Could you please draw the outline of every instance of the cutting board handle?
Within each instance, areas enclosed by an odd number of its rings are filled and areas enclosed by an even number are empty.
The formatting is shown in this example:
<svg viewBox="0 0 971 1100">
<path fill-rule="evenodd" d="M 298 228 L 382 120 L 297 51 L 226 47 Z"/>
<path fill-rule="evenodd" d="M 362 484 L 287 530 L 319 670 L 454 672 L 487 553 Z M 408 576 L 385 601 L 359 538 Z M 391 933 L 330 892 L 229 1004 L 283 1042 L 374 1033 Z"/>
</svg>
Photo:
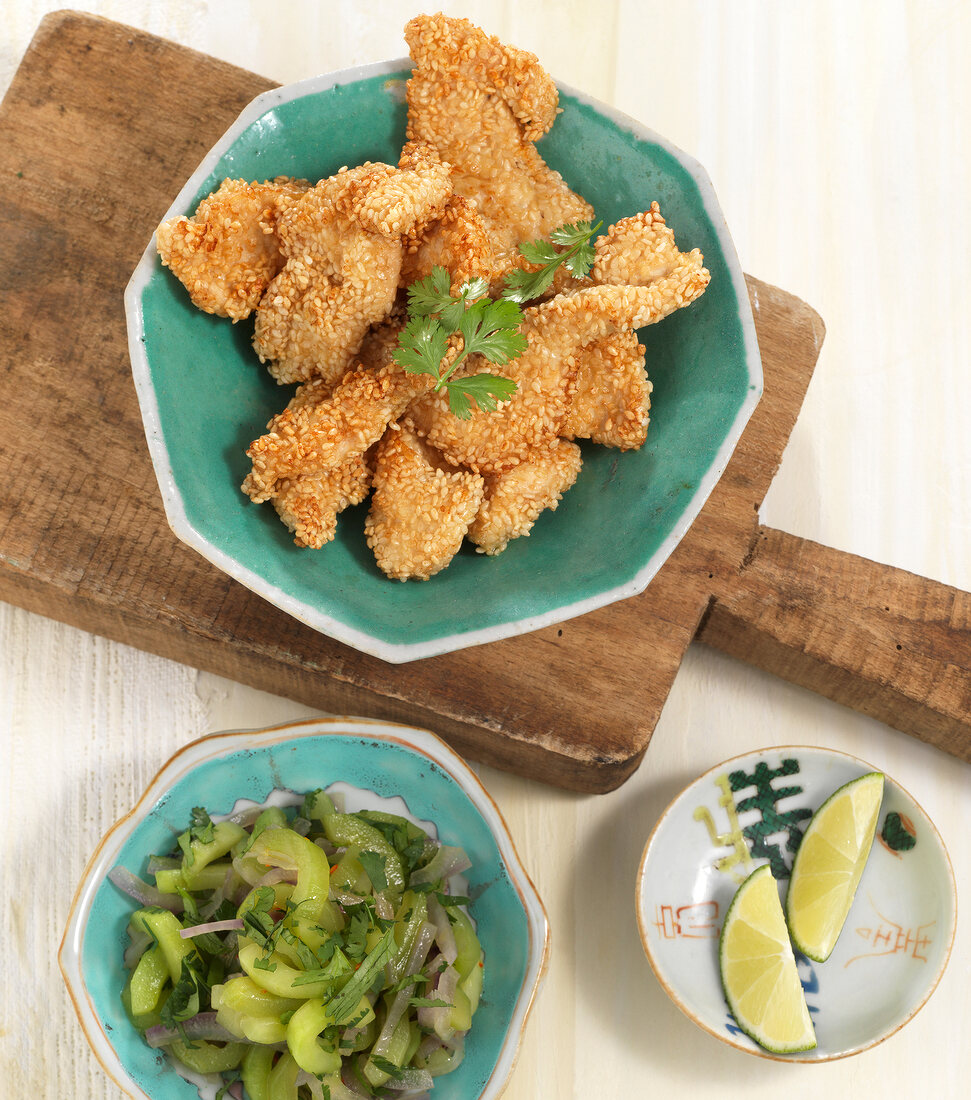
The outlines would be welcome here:
<svg viewBox="0 0 971 1100">
<path fill-rule="evenodd" d="M 971 762 L 971 595 L 958 589 L 766 527 L 759 527 L 753 546 L 730 590 L 713 598 L 698 630 L 698 640 L 888 724 Z"/>
</svg>

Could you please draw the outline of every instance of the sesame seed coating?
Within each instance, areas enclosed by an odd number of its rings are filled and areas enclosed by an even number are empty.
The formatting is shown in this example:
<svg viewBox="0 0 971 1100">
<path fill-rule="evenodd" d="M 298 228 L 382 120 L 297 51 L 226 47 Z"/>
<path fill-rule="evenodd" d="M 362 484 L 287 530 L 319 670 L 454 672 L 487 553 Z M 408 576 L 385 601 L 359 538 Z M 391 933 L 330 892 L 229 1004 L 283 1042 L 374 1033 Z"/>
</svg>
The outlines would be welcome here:
<svg viewBox="0 0 971 1100">
<path fill-rule="evenodd" d="M 592 342 L 581 350 L 575 391 L 560 433 L 563 439 L 589 439 L 598 444 L 627 450 L 639 448 L 646 441 L 649 422 L 650 396 L 653 388 L 644 368 L 644 346 L 639 343 L 636 332 L 619 332 Z"/>
<path fill-rule="evenodd" d="M 254 464 L 243 489 L 257 502 L 271 498 L 279 480 L 300 475 L 318 476 L 363 454 L 383 436 L 386 426 L 401 414 L 414 398 L 435 384 L 430 376 L 408 374 L 391 359 L 400 326 L 396 321 L 376 328 L 366 339 L 359 362 L 334 387 L 317 380 L 301 385 L 286 409 L 271 420 L 266 434 L 253 442 L 247 452 Z"/>
<path fill-rule="evenodd" d="M 319 549 L 336 536 L 337 515 L 347 507 L 361 502 L 367 497 L 370 487 L 370 471 L 363 456 L 358 456 L 345 465 L 318 476 L 299 476 L 279 482 L 271 499 L 275 509 L 283 522 L 295 536 L 294 541 L 297 546 Z"/>
<path fill-rule="evenodd" d="M 450 469 L 406 427 L 391 425 L 376 449 L 370 510 L 365 523 L 365 536 L 379 566 L 390 578 L 404 581 L 409 579 L 426 580 L 446 567 L 460 548 L 464 537 L 479 508 L 483 492 L 483 479 L 472 472 Z"/>
<path fill-rule="evenodd" d="M 582 464 L 580 448 L 573 443 L 556 439 L 549 447 L 530 452 L 522 462 L 504 474 L 486 476 L 482 503 L 467 536 L 481 552 L 493 556 L 503 551 L 513 538 L 528 536 L 538 516 L 546 509 L 555 510 L 562 496 L 575 482 Z"/>
<path fill-rule="evenodd" d="M 407 87 L 408 139 L 426 142 L 451 166 L 454 192 L 473 202 L 486 228 L 500 273 L 517 263 L 517 245 L 546 236 L 559 225 L 591 217 L 592 209 L 540 156 L 533 143 L 551 128 L 558 110 L 557 87 L 532 53 L 505 45 L 464 19 L 436 15 L 420 15 L 406 25 L 405 34 L 415 65 Z"/>
<path fill-rule="evenodd" d="M 192 217 L 179 216 L 162 223 L 156 230 L 156 244 L 162 263 L 171 269 L 188 290 L 191 300 L 200 310 L 237 321 L 248 316 L 257 305 L 270 282 L 284 265 L 277 229 L 282 211 L 306 190 L 309 183 L 281 178 L 260 183 L 228 179 L 214 192 L 201 201 Z"/>
<path fill-rule="evenodd" d="M 335 382 L 345 373 L 370 327 L 386 318 L 395 303 L 402 258 L 402 237 L 424 221 L 441 215 L 451 190 L 447 166 L 426 157 L 413 170 L 371 163 L 340 172 L 320 182 L 283 212 L 277 229 L 285 265 L 269 286 L 256 312 L 254 348 L 278 382 L 301 382 L 318 375 Z"/>
<path fill-rule="evenodd" d="M 241 488 L 255 503 L 270 501 L 300 547 L 319 548 L 335 537 L 338 513 L 372 495 L 364 534 L 380 568 L 393 580 L 427 579 L 446 567 L 467 536 L 480 552 L 494 556 L 531 530 L 541 511 L 554 509 L 580 473 L 579 438 L 625 450 L 640 447 L 647 437 L 652 391 L 636 331 L 695 301 L 711 279 L 698 249 L 681 252 L 657 205 L 612 224 L 596 241 L 590 275 L 577 279 L 562 265 L 544 295 L 522 311 L 526 351 L 500 366 L 474 354 L 461 362 L 456 378 L 488 371 L 514 381 L 517 390 L 492 412 L 475 407 L 466 421 L 455 416 L 432 375 L 408 373 L 393 358 L 406 318 L 404 289 L 441 266 L 450 274 L 453 295 L 467 281 L 482 277 L 497 297 L 511 268 L 535 269 L 517 249 L 564 224 L 592 218 L 592 207 L 544 163 L 534 145 L 559 113 L 556 86 L 531 53 L 504 45 L 466 21 L 440 15 L 413 18 L 404 31 L 416 66 L 408 83 L 408 139 L 396 166 L 371 162 L 342 170 L 314 185 L 282 178 L 260 184 L 230 179 L 200 204 L 193 218 L 174 218 L 157 229 L 159 251 L 201 309 L 238 319 L 255 310 L 254 348 L 277 381 L 299 383 L 289 402 L 246 451 L 253 465 Z M 462 351 L 462 336 L 455 332 L 439 369 L 441 375 Z"/>
</svg>

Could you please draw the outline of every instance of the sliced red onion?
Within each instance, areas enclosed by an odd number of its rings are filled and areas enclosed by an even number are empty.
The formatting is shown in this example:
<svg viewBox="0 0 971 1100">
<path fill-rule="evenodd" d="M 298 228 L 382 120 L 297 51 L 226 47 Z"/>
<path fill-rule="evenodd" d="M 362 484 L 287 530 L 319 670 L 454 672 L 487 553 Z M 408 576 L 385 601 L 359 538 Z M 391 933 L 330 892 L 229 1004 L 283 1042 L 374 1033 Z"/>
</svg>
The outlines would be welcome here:
<svg viewBox="0 0 971 1100">
<path fill-rule="evenodd" d="M 447 879 L 453 875 L 461 873 L 471 867 L 471 862 L 462 848 L 442 845 L 437 851 L 430 862 L 424 867 L 420 868 L 413 873 L 410 880 L 411 885 L 418 885 Z"/>
<path fill-rule="evenodd" d="M 438 1076 L 452 1071 L 462 1062 L 464 1055 L 465 1032 L 457 1032 L 449 1041 L 445 1042 L 435 1035 L 426 1036 L 422 1041 L 416 1053 L 416 1058 L 426 1062 L 433 1053 L 444 1050 L 448 1051 L 450 1055 L 448 1066 L 432 1076 Z"/>
<path fill-rule="evenodd" d="M 395 1030 L 402 1015 L 407 1008 L 410 999 L 414 994 L 413 986 L 409 985 L 396 994 L 390 1006 L 382 1029 L 374 1043 L 371 1054 L 386 1057 Z M 429 922 L 422 922 L 419 926 L 404 972 L 404 976 L 412 976 L 420 970 L 434 939 L 435 926 Z"/>
<path fill-rule="evenodd" d="M 332 862 L 339 849 L 334 846 L 326 837 L 316 837 L 314 843 L 319 847 L 331 858 Z"/>
<path fill-rule="evenodd" d="M 400 1071 L 400 1075 L 390 1078 L 383 1084 L 382 1088 L 398 1091 L 425 1092 L 433 1087 L 434 1083 L 432 1076 L 428 1071 L 410 1068 Z"/>
<path fill-rule="evenodd" d="M 383 893 L 378 893 L 374 895 L 375 911 L 378 917 L 385 920 L 394 920 L 395 916 L 394 908 L 389 898 Z"/>
<path fill-rule="evenodd" d="M 228 820 L 244 828 L 247 828 L 254 824 L 266 807 L 262 806 L 252 806 L 244 809 L 230 816 Z"/>
<path fill-rule="evenodd" d="M 128 926 L 131 941 L 124 953 L 124 964 L 127 969 L 134 969 L 141 956 L 154 940 L 153 935 L 144 928 Z"/>
<path fill-rule="evenodd" d="M 214 891 L 210 899 L 199 911 L 200 920 L 204 921 L 209 920 L 222 904 L 228 895 L 231 886 L 236 876 L 235 870 L 231 866 L 225 874 L 223 882 L 219 888 Z"/>
<path fill-rule="evenodd" d="M 341 1080 L 351 1099 L 363 1097 L 367 1100 L 372 1094 L 364 1090 L 363 1086 L 356 1079 L 351 1070 L 344 1070 L 341 1076 Z"/>
<path fill-rule="evenodd" d="M 183 1022 L 182 1028 L 186 1037 L 191 1040 L 197 1039 L 224 1042 L 246 1042 L 218 1024 L 215 1011 L 198 1014 Z M 179 1029 L 159 1025 L 146 1029 L 145 1036 L 147 1043 L 154 1048 L 162 1047 L 183 1036 Z"/>
<path fill-rule="evenodd" d="M 186 939 L 212 932 L 215 933 L 229 931 L 241 931 L 246 927 L 241 917 L 217 921 L 212 921 L 180 929 L 180 937 Z"/>
<path fill-rule="evenodd" d="M 445 909 L 434 894 L 429 894 L 427 898 L 428 915 L 437 928 L 436 939 L 443 956 L 450 965 L 454 963 L 458 954 L 458 950 L 451 924 Z"/>
<path fill-rule="evenodd" d="M 144 906 L 154 906 L 166 909 L 174 913 L 181 913 L 184 909 L 184 904 L 180 896 L 169 894 L 164 894 L 155 887 L 146 883 L 122 866 L 116 866 L 109 871 L 108 878 L 113 884 Z"/>
<path fill-rule="evenodd" d="M 319 1079 L 315 1075 L 301 1069 L 296 1076 L 296 1086 L 298 1090 L 302 1085 L 307 1087 L 313 1100 L 324 1100 L 323 1088 Z"/>
<path fill-rule="evenodd" d="M 343 906 L 353 906 L 361 904 L 364 900 L 362 896 L 352 893 L 334 888 L 331 895 Z"/>
<path fill-rule="evenodd" d="M 440 975 L 435 989 L 427 995 L 430 997 L 445 1000 L 449 1006 L 443 1007 L 420 1006 L 416 1012 L 419 1024 L 434 1031 L 444 1041 L 450 1040 L 455 1033 L 448 1023 L 449 1010 L 453 1004 L 459 978 L 458 971 L 452 966 L 448 966 Z"/>
<path fill-rule="evenodd" d="M 271 869 L 254 883 L 255 886 L 263 886 L 272 885 L 283 882 L 294 884 L 297 882 L 297 871 L 280 867 L 276 867 Z"/>
</svg>

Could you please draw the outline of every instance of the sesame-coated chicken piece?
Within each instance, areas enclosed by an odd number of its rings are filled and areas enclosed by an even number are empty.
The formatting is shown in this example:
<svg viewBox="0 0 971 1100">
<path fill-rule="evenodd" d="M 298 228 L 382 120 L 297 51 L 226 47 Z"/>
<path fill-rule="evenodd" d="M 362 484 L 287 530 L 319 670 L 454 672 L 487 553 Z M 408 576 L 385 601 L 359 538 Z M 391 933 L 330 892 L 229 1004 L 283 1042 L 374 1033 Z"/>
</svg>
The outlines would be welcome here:
<svg viewBox="0 0 971 1100">
<path fill-rule="evenodd" d="M 673 231 L 667 225 L 655 200 L 648 210 L 620 220 L 595 240 L 595 261 L 589 276 L 594 284 L 630 285 L 645 286 L 678 278 L 679 273 L 694 274 L 703 270 L 703 258 L 698 248 L 684 254 L 678 249 Z"/>
<path fill-rule="evenodd" d="M 407 418 L 416 431 L 452 463 L 482 473 L 500 473 L 520 463 L 531 451 L 549 446 L 560 433 L 571 400 L 578 369 L 579 344 L 572 333 L 561 325 L 550 324 L 542 305 L 526 308 L 520 330 L 529 343 L 522 355 L 497 368 L 478 355 L 472 355 L 460 369 L 463 374 L 497 373 L 517 384 L 516 392 L 493 411 L 475 410 L 469 419 L 461 420 L 450 411 L 446 393 L 426 393 L 408 407 Z"/>
<path fill-rule="evenodd" d="M 370 509 L 365 525 L 365 536 L 379 567 L 390 578 L 404 581 L 409 579 L 426 580 L 446 567 L 460 548 L 465 535 L 480 506 L 483 492 L 483 479 L 474 473 L 451 468 L 407 428 L 391 425 L 375 451 L 373 470 L 373 490 Z"/>
<path fill-rule="evenodd" d="M 349 367 L 370 327 L 384 319 L 394 307 L 403 255 L 402 238 L 424 223 L 441 215 L 452 191 L 447 166 L 429 158 L 406 170 L 370 162 L 357 168 L 345 169 L 320 182 L 281 214 L 278 231 L 285 264 L 268 288 L 256 313 L 254 347 L 278 382 L 300 382 L 319 376 L 336 383 Z"/>
<path fill-rule="evenodd" d="M 297 546 L 319 549 L 335 537 L 338 514 L 346 508 L 365 500 L 370 488 L 370 471 L 363 455 L 353 459 L 346 465 L 316 477 L 299 476 L 279 482 L 271 499 L 275 509 L 283 522 L 294 535 L 294 541 Z"/>
<path fill-rule="evenodd" d="M 467 537 L 483 554 L 494 555 L 501 553 L 512 539 L 528 535 L 539 515 L 546 509 L 555 510 L 562 496 L 575 482 L 580 470 L 582 461 L 580 449 L 576 444 L 562 440 L 555 440 L 550 447 L 531 452 L 523 461 L 506 473 L 485 476 L 483 499 L 475 519 L 469 528 Z"/>
<path fill-rule="evenodd" d="M 402 414 L 412 400 L 435 384 L 431 376 L 409 374 L 391 359 L 401 325 L 392 321 L 376 328 L 365 340 L 355 366 L 334 387 L 318 379 L 300 386 L 286 409 L 269 421 L 267 433 L 253 442 L 247 452 L 254 466 L 241 487 L 256 503 L 272 498 L 279 481 L 300 476 L 316 476 L 345 465 L 360 456 L 382 437 L 388 424 Z"/>
<path fill-rule="evenodd" d="M 646 441 L 652 388 L 644 367 L 644 346 L 639 343 L 636 332 L 615 332 L 587 345 L 581 350 L 575 391 L 559 435 L 565 439 L 589 439 L 596 443 L 625 450 L 638 448 Z"/>
<path fill-rule="evenodd" d="M 424 226 L 421 230 L 406 239 L 399 285 L 404 288 L 416 281 L 427 277 L 435 266 L 444 267 L 452 277 L 451 289 L 455 294 L 463 284 L 476 278 L 482 278 L 491 284 L 498 276 L 497 260 L 482 220 L 471 201 L 458 195 L 452 195 L 441 218 Z"/>
<path fill-rule="evenodd" d="M 192 301 L 200 310 L 237 321 L 248 316 L 258 304 L 267 287 L 283 266 L 284 258 L 280 250 L 277 226 L 282 210 L 307 190 L 309 183 L 282 178 L 273 181 L 249 183 L 239 179 L 226 179 L 217 190 L 201 201 L 192 217 L 180 216 L 164 221 L 156 230 L 156 244 L 161 260 L 184 284 Z"/>
<path fill-rule="evenodd" d="M 504 45 L 466 20 L 437 14 L 417 16 L 405 26 L 405 35 L 415 66 L 407 87 L 408 113 L 407 138 L 430 144 L 451 167 L 454 193 L 474 202 L 495 254 L 498 274 L 518 263 L 517 245 L 543 237 L 562 224 L 590 218 L 593 210 L 540 156 L 534 144 L 552 125 L 558 111 L 558 94 L 555 84 L 531 52 Z"/>
</svg>

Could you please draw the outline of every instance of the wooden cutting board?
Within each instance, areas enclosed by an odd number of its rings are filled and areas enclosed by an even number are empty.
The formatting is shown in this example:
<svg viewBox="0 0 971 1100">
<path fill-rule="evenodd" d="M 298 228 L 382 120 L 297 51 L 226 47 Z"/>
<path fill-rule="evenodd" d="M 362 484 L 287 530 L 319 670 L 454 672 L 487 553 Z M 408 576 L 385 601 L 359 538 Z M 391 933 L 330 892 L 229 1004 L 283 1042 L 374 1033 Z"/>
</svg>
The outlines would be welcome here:
<svg viewBox="0 0 971 1100">
<path fill-rule="evenodd" d="M 813 309 L 777 288 L 748 280 L 765 370 L 765 394 L 719 484 L 679 547 L 643 594 L 571 621 L 520 637 L 406 665 L 390 665 L 321 636 L 268 604 L 177 541 L 167 526 L 145 442 L 129 366 L 122 295 L 130 273 L 171 199 L 239 110 L 271 82 L 153 36 L 81 13 L 59 12 L 42 22 L 0 111 L 0 598 L 65 622 L 332 712 L 367 715 L 428 726 L 471 758 L 563 787 L 598 792 L 615 788 L 635 770 L 647 747 L 684 652 L 695 637 L 971 760 L 971 595 L 759 526 L 757 514 L 800 408 L 823 339 L 823 325 Z"/>
</svg>

